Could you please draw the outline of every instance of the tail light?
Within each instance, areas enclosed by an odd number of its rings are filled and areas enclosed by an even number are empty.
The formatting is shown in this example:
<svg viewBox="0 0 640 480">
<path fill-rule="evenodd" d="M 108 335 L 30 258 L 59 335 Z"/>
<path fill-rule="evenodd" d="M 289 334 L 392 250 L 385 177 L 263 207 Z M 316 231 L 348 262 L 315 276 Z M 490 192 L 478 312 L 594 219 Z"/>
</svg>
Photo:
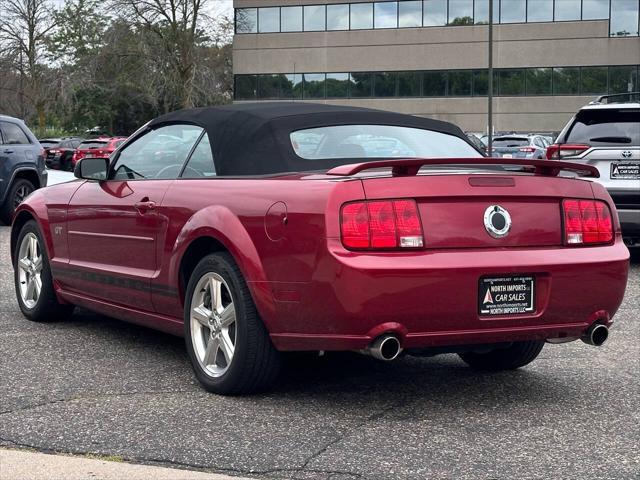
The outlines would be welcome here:
<svg viewBox="0 0 640 480">
<path fill-rule="evenodd" d="M 535 152 L 536 149 L 532 147 L 523 147 L 518 149 L 520 150 L 518 151 L 522 152 L 531 153 Z"/>
<path fill-rule="evenodd" d="M 547 159 L 552 160 L 557 160 L 569 157 L 573 157 L 579 155 L 590 148 L 592 148 L 588 145 L 576 144 L 554 144 L 547 147 Z"/>
<path fill-rule="evenodd" d="M 341 211 L 341 230 L 342 242 L 345 247 L 352 249 L 384 249 L 407 248 L 419 248 L 424 246 L 424 240 L 422 227 L 416 203 L 413 199 L 391 200 L 354 202 L 343 205 Z"/>
<path fill-rule="evenodd" d="M 589 245 L 610 243 L 613 239 L 613 225 L 611 213 L 608 206 L 605 202 L 594 200 L 563 199 L 565 244 L 570 245 Z"/>
</svg>

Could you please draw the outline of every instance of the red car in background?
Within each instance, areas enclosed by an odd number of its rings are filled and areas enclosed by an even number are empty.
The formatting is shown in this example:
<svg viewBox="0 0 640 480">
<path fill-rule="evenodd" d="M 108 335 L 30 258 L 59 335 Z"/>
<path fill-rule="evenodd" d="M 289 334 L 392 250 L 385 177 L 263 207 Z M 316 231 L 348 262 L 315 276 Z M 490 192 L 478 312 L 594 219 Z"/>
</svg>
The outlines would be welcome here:
<svg viewBox="0 0 640 480">
<path fill-rule="evenodd" d="M 546 342 L 561 343 L 581 339 L 590 345 L 603 345 L 626 288 L 629 254 L 621 238 L 619 221 L 611 197 L 600 184 L 582 179 L 599 176 L 595 167 L 556 161 L 483 157 L 459 128 L 449 123 L 376 110 L 313 104 L 265 103 L 184 110 L 159 117 L 141 128 L 109 159 L 85 158 L 74 171 L 82 181 L 59 184 L 33 193 L 17 210 L 10 235 L 17 299 L 23 313 L 29 320 L 46 321 L 69 315 L 75 306 L 183 336 L 196 377 L 207 390 L 223 394 L 246 393 L 269 387 L 277 377 L 285 351 L 359 351 L 390 362 L 403 353 L 414 355 L 456 353 L 474 369 L 519 369 L 537 358 Z"/>
<path fill-rule="evenodd" d="M 100 158 L 108 158 L 126 139 L 126 137 L 101 137 L 93 139 L 88 139 L 81 142 L 76 149 L 71 159 L 72 170 L 81 158 L 88 156 Z"/>
</svg>

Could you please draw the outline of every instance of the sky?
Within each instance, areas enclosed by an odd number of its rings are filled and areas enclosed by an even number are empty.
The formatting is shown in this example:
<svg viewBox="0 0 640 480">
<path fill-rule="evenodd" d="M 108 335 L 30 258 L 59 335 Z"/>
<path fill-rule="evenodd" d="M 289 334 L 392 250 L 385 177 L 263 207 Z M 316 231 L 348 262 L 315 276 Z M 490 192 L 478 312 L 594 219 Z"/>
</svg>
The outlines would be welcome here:
<svg viewBox="0 0 640 480">
<path fill-rule="evenodd" d="M 233 0 L 207 0 L 209 7 L 210 12 L 212 16 L 218 14 L 223 14 L 232 17 L 233 15 Z M 52 3 L 57 7 L 64 5 L 65 0 L 52 0 Z"/>
</svg>

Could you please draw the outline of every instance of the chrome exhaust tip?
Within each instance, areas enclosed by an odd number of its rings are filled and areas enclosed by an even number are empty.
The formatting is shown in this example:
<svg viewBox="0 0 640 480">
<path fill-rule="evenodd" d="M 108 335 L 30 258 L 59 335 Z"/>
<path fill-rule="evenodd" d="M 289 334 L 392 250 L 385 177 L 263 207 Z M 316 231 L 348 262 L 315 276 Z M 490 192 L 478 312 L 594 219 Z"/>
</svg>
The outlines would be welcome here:
<svg viewBox="0 0 640 480">
<path fill-rule="evenodd" d="M 581 340 L 585 343 L 589 345 L 596 346 L 600 346 L 604 344 L 607 340 L 609 335 L 609 329 L 605 325 L 599 324 L 594 324 L 581 336 Z"/>
<path fill-rule="evenodd" d="M 393 361 L 399 356 L 403 349 L 402 348 L 399 339 L 394 335 L 388 334 L 377 337 L 367 350 L 370 355 L 377 359 L 384 361 Z"/>
</svg>

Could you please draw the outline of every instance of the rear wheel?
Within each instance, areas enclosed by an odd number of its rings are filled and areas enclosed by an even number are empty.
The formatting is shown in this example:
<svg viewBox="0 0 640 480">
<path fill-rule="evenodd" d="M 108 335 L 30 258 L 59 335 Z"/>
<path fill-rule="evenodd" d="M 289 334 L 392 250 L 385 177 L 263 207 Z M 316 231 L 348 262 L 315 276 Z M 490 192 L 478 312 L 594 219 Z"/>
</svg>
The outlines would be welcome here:
<svg viewBox="0 0 640 480">
<path fill-rule="evenodd" d="M 186 347 L 196 376 L 205 389 L 218 394 L 245 394 L 269 388 L 276 380 L 282 364 L 281 354 L 273 347 L 267 331 L 259 317 L 247 286 L 238 267 L 231 256 L 225 253 L 215 253 L 207 256 L 200 261 L 192 274 L 187 288 L 184 317 Z"/>
<path fill-rule="evenodd" d="M 522 342 L 514 342 L 510 347 L 495 349 L 485 353 L 470 352 L 458 354 L 463 361 L 473 368 L 481 370 L 511 370 L 519 368 L 528 364 L 535 360 L 542 350 L 544 345 L 544 341 L 526 341 Z"/>
<path fill-rule="evenodd" d="M 8 193 L 4 203 L 0 209 L 0 220 L 6 224 L 10 224 L 16 209 L 35 189 L 35 187 L 29 180 L 21 178 L 16 180 L 11 187 Z"/>
<path fill-rule="evenodd" d="M 71 315 L 74 306 L 59 303 L 55 294 L 48 257 L 41 234 L 36 223 L 32 220 L 25 224 L 19 234 L 14 255 L 15 262 L 14 267 L 14 279 L 17 298 L 19 306 L 24 316 L 29 320 L 41 322 L 52 321 Z"/>
</svg>

